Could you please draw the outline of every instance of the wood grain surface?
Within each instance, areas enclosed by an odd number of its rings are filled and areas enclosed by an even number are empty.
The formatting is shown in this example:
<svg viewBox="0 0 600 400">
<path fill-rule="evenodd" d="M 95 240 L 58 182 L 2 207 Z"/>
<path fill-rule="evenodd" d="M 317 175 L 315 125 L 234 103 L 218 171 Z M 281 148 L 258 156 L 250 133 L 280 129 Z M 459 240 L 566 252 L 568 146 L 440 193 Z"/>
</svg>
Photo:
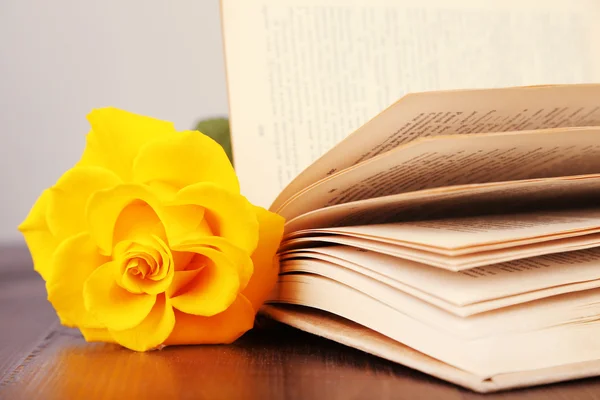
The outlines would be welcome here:
<svg viewBox="0 0 600 400">
<path fill-rule="evenodd" d="M 269 321 L 260 321 L 257 328 L 230 346 L 191 346 L 171 347 L 148 353 L 136 353 L 114 345 L 86 343 L 77 331 L 59 326 L 53 311 L 46 301 L 43 282 L 31 269 L 30 262 L 23 249 L 0 248 L 0 395 L 0 399 L 297 399 L 374 399 L 516 399 L 600 399 L 600 379 L 590 379 L 521 390 L 485 395 L 476 394 L 420 373 L 321 338 Z"/>
</svg>

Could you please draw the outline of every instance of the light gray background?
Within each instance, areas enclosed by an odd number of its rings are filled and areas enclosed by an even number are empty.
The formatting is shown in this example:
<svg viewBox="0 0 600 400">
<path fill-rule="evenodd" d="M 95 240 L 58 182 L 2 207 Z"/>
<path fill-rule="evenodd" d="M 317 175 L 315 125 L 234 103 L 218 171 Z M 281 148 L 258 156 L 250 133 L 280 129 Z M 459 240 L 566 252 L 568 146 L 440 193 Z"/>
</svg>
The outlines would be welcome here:
<svg viewBox="0 0 600 400">
<path fill-rule="evenodd" d="M 181 130 L 192 128 L 199 118 L 227 115 L 227 101 L 218 0 L 105 0 L 99 1 L 65 0 L 0 0 L 0 243 L 17 243 L 23 240 L 16 229 L 41 191 L 50 185 L 79 158 L 89 126 L 85 118 L 91 109 L 109 105 L 171 121 Z"/>
</svg>

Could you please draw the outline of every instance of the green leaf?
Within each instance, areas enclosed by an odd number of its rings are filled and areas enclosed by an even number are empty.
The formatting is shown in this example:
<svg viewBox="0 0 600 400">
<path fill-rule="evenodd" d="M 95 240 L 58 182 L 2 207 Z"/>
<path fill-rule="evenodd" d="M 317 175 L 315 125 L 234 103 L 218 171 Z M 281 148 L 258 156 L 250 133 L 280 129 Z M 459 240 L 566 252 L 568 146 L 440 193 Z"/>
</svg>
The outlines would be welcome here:
<svg viewBox="0 0 600 400">
<path fill-rule="evenodd" d="M 232 163 L 233 164 L 232 150 L 230 133 L 229 122 L 227 118 L 211 118 L 213 119 L 208 119 L 198 122 L 195 128 L 197 130 L 213 139 L 221 145 Z"/>
</svg>

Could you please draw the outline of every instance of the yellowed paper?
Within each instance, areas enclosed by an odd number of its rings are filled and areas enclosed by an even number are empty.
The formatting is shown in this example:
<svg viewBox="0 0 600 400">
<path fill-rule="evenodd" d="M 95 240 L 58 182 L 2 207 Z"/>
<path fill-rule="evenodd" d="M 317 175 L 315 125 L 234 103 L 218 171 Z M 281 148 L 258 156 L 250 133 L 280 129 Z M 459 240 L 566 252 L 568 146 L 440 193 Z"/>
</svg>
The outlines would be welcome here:
<svg viewBox="0 0 600 400">
<path fill-rule="evenodd" d="M 600 375 L 600 361 L 596 360 L 567 364 L 554 367 L 530 370 L 519 369 L 512 372 L 486 377 L 464 371 L 428 356 L 372 330 L 351 321 L 323 311 L 307 307 L 297 307 L 282 305 L 266 305 L 261 310 L 262 314 L 279 321 L 310 333 L 315 334 L 388 360 L 398 363 L 478 392 L 486 393 L 503 390 L 551 383 Z"/>
<path fill-rule="evenodd" d="M 407 96 L 364 125 L 320 159 L 312 164 L 287 187 L 272 205 L 273 210 L 279 208 L 290 198 L 305 187 L 337 172 L 419 138 L 441 135 L 515 131 L 572 126 L 587 126 L 600 125 L 600 109 L 596 105 L 596 97 L 600 92 L 600 85 L 579 86 L 514 88 L 485 91 L 469 91 L 422 93 Z M 560 110 L 560 115 L 555 114 Z"/>
<path fill-rule="evenodd" d="M 582 236 L 578 236 L 531 244 L 455 256 L 450 256 L 412 248 L 395 243 L 390 243 L 383 241 L 371 240 L 359 237 L 336 235 L 299 237 L 284 242 L 279 250 L 281 254 L 308 249 L 325 244 L 333 244 L 353 247 L 408 260 L 435 267 L 457 272 L 480 267 L 538 256 L 600 247 L 600 232 Z"/>
<path fill-rule="evenodd" d="M 600 5 L 595 0 L 548 0 L 541 8 L 538 0 L 510 0 L 499 2 L 427 0 L 417 2 L 410 0 L 222 0 L 223 24 L 234 157 L 243 192 L 253 202 L 268 207 L 282 189 L 304 169 L 348 135 L 406 93 L 444 89 L 462 89 L 562 83 L 586 83 L 600 81 L 599 20 Z M 519 93 L 515 96 L 487 96 L 486 101 L 456 102 L 429 98 L 419 106 L 380 120 L 376 125 L 389 127 L 379 132 L 369 129 L 368 135 L 360 135 L 360 146 L 353 142 L 338 149 L 337 156 L 327 156 L 295 183 L 294 192 L 321 178 L 330 171 L 354 162 L 411 120 L 442 130 L 468 124 L 470 132 L 502 130 L 530 121 L 527 129 L 565 124 L 564 119 L 574 113 L 561 111 L 565 107 L 590 107 L 590 97 L 580 94 L 560 100 L 562 96 L 533 95 L 534 100 Z M 580 111 L 569 124 L 591 124 L 596 117 Z M 537 107 L 543 117 L 537 119 L 526 117 Z M 476 111 L 480 117 L 468 119 Z"/>
<path fill-rule="evenodd" d="M 285 234 L 306 229 L 385 223 L 402 220 L 429 219 L 436 217 L 447 217 L 458 214 L 481 214 L 492 210 L 496 212 L 523 207 L 535 208 L 550 203 L 575 205 L 583 200 L 596 198 L 600 192 L 600 175 L 594 175 L 569 176 L 539 179 L 489 183 L 437 188 L 346 203 L 312 211 L 288 221 L 285 226 Z"/>
<path fill-rule="evenodd" d="M 362 280 L 361 276 L 371 278 L 442 308 L 458 316 L 467 316 L 565 293 L 600 287 L 600 271 L 596 268 L 600 258 L 600 250 L 595 249 L 563 254 L 544 256 L 478 268 L 456 273 L 385 255 L 342 246 L 331 247 L 311 248 L 283 254 L 283 273 L 303 271 L 325 276 L 360 290 Z M 353 278 L 339 278 L 346 271 L 354 271 L 357 275 Z"/>
<path fill-rule="evenodd" d="M 568 237 L 588 235 L 600 231 L 600 208 L 586 208 L 584 209 L 575 209 L 540 211 L 533 211 L 513 214 L 483 215 L 479 216 L 371 225 L 315 229 L 296 232 L 289 237 L 333 234 L 356 237 L 401 245 L 434 253 L 452 256 L 468 254 L 554 240 Z"/>
<path fill-rule="evenodd" d="M 407 0 L 222 0 L 234 157 L 243 192 L 252 202 L 281 211 L 291 222 L 285 227 L 288 234 L 298 229 L 372 223 L 376 218 L 430 216 L 432 211 L 457 210 L 461 203 L 496 211 L 503 197 L 520 204 L 551 201 L 554 193 L 563 200 L 590 200 L 598 182 L 581 182 L 553 174 L 596 174 L 598 138 L 580 137 L 578 143 L 551 138 L 540 147 L 531 142 L 522 147 L 483 146 L 479 152 L 459 153 L 459 141 L 438 142 L 441 152 L 420 152 L 403 162 L 414 167 L 403 176 L 395 165 L 358 173 L 354 165 L 371 165 L 399 147 L 421 138 L 571 126 L 600 126 L 599 86 L 513 88 L 494 91 L 461 91 L 410 95 L 383 111 L 405 93 L 431 90 L 600 81 L 600 4 L 593 0 L 549 0 L 540 8 L 538 0 L 509 0 L 502 2 L 427 0 L 417 3 Z M 597 374 L 591 363 L 600 358 L 599 291 L 598 287 L 596 250 L 552 255 L 454 273 L 452 278 L 431 278 L 447 272 L 435 267 L 431 274 L 402 272 L 392 268 L 404 260 L 376 253 L 368 265 L 354 255 L 323 248 L 283 251 L 281 255 L 284 273 L 270 301 L 307 305 L 349 318 L 369 328 L 354 330 L 327 318 L 328 325 L 308 316 L 273 312 L 280 320 L 481 391 Z M 497 229 L 496 243 L 512 243 L 512 249 L 488 247 L 491 241 L 475 244 L 466 237 L 431 243 L 422 229 L 421 249 L 356 237 L 332 236 L 294 239 L 285 244 L 308 246 L 332 238 L 343 244 L 357 243 L 424 261 L 429 260 L 456 269 L 551 251 L 566 251 L 599 244 L 594 228 L 569 226 L 569 234 L 528 232 L 550 241 L 538 244 Z M 479 252 L 448 256 L 466 243 Z M 475 189 L 461 186 L 465 181 L 486 184 Z M 535 186 L 541 176 L 557 179 Z M 450 231 L 448 224 L 426 229 Z M 509 194 L 519 186 L 524 192 L 522 196 Z M 516 184 L 486 181 L 524 180 Z M 393 279 L 402 273 L 409 283 Z M 513 233 L 525 230 L 512 224 Z M 377 339 L 366 332 L 381 332 Z M 355 134 L 335 146 L 353 130 Z M 454 153 L 443 153 L 454 145 Z"/>
<path fill-rule="evenodd" d="M 445 186 L 574 175 L 592 174 L 600 172 L 600 128 L 590 127 L 586 128 L 567 128 L 539 131 L 513 132 L 475 135 L 447 136 L 420 139 L 363 162 L 347 170 L 337 173 L 297 194 L 276 211 L 288 219 L 317 209 L 359 200 Z"/>
<path fill-rule="evenodd" d="M 570 300 L 556 303 L 556 298 L 543 299 L 526 307 L 518 306 L 493 312 L 494 318 L 502 319 L 501 313 L 521 313 L 510 323 L 497 325 L 501 330 L 488 336 L 473 337 L 474 326 L 468 326 L 470 318 L 451 318 L 441 310 L 436 313 L 435 308 L 427 309 L 428 318 L 423 318 L 424 308 L 414 299 L 405 303 L 405 310 L 401 312 L 394 308 L 350 287 L 316 275 L 283 275 L 273 294 L 271 302 L 304 305 L 324 310 L 351 320 L 453 366 L 478 375 L 487 377 L 519 370 L 530 370 L 600 359 L 600 322 L 594 315 L 600 311 L 600 289 L 563 295 Z M 546 304 L 550 304 L 546 314 L 550 319 L 531 317 L 540 313 Z M 568 313 L 552 313 L 559 308 L 559 303 L 565 305 L 569 302 Z M 575 321 L 566 321 L 571 314 L 581 312 Z M 587 307 L 591 317 L 586 318 L 581 308 Z M 488 322 L 482 322 L 478 327 L 485 328 Z M 532 329 L 536 324 L 544 329 Z M 560 315 L 564 323 L 557 323 Z"/>
</svg>

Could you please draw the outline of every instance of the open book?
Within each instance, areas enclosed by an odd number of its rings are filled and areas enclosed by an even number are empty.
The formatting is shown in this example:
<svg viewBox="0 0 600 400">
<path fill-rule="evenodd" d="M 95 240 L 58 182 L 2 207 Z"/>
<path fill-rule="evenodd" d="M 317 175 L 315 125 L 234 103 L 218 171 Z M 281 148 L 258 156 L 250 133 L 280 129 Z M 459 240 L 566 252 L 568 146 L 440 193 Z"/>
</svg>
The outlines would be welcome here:
<svg viewBox="0 0 600 400">
<path fill-rule="evenodd" d="M 285 236 L 279 251 L 281 269 L 278 283 L 262 312 L 280 321 L 481 392 L 600 375 L 600 85 L 583 83 L 600 81 L 599 3 L 591 2 L 548 1 L 542 11 L 533 0 L 497 3 L 467 1 L 443 2 L 304 0 L 221 0 L 230 98 L 233 153 L 243 192 L 254 202 L 286 217 Z M 446 90 L 472 86 L 472 90 Z"/>
</svg>

